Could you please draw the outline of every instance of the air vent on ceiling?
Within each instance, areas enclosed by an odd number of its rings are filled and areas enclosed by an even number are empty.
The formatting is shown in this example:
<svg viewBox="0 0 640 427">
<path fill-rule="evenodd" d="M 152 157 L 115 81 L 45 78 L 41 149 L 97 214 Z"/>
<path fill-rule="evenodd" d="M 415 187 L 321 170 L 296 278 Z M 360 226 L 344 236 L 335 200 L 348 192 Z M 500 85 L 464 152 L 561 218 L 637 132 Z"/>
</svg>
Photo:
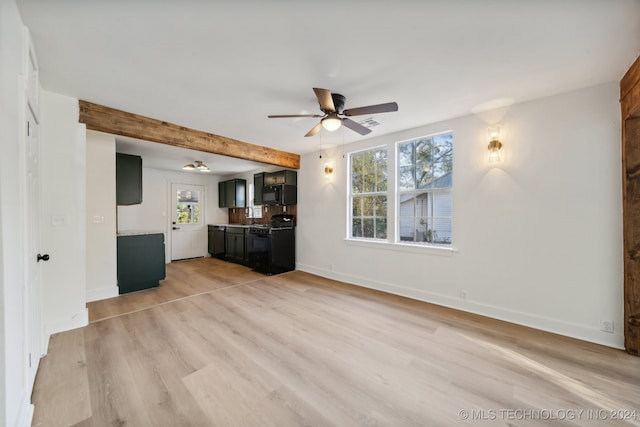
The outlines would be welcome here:
<svg viewBox="0 0 640 427">
<path fill-rule="evenodd" d="M 359 124 L 360 124 L 369 129 L 374 127 L 380 125 L 380 122 L 378 122 L 372 118 L 369 118 L 359 122 Z"/>
</svg>

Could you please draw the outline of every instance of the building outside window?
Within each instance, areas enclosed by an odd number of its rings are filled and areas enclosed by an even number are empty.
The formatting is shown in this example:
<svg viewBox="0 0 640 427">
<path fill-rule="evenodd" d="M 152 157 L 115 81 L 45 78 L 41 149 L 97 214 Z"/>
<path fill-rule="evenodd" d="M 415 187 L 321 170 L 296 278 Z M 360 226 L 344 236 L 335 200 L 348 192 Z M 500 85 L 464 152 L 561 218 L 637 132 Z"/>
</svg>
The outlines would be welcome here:
<svg viewBox="0 0 640 427">
<path fill-rule="evenodd" d="M 349 199 L 349 234 L 350 238 L 373 239 L 387 239 L 387 181 L 388 176 L 387 153 L 387 147 L 379 147 L 349 154 L 350 174 Z"/>
<path fill-rule="evenodd" d="M 412 243 L 442 245 L 452 245 L 452 216 L 453 136 L 452 132 L 447 132 L 398 143 L 397 147 L 398 219 L 398 241 L 405 243 Z"/>
</svg>

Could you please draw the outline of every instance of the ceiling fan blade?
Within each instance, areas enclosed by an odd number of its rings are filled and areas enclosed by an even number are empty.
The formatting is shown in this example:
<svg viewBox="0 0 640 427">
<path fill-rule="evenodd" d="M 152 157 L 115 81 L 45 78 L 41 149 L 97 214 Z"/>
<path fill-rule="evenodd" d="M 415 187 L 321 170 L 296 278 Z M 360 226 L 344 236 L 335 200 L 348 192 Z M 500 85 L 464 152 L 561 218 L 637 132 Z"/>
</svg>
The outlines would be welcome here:
<svg viewBox="0 0 640 427">
<path fill-rule="evenodd" d="M 317 88 L 313 88 L 319 103 L 322 110 L 325 111 L 335 112 L 335 106 L 331 95 L 331 91 L 325 89 Z"/>
<path fill-rule="evenodd" d="M 309 117 L 316 118 L 323 117 L 322 115 L 314 114 L 298 114 L 294 115 L 269 115 L 268 118 L 292 118 L 305 117 Z"/>
<path fill-rule="evenodd" d="M 352 120 L 347 118 L 343 118 L 342 120 L 342 124 L 352 130 L 360 134 L 361 135 L 365 135 L 371 132 L 371 129 L 368 128 Z"/>
<path fill-rule="evenodd" d="M 388 103 L 380 104 L 361 107 L 344 110 L 343 114 L 347 116 L 351 116 L 371 114 L 379 113 L 392 112 L 398 111 L 398 106 L 396 102 L 392 102 Z"/>
<path fill-rule="evenodd" d="M 322 123 L 320 122 L 306 134 L 305 133 L 305 137 L 309 137 L 313 136 L 319 132 L 322 128 Z"/>
</svg>

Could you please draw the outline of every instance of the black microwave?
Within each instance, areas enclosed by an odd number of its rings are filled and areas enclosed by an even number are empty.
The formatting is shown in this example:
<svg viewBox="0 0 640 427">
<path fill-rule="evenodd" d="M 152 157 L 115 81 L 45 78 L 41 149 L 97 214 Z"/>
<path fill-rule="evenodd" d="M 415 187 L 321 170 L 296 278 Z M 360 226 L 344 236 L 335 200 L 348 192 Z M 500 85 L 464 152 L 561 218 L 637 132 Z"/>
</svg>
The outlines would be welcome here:
<svg viewBox="0 0 640 427">
<path fill-rule="evenodd" d="M 263 205 L 297 205 L 297 185 L 279 184 L 277 185 L 268 185 L 263 187 L 262 194 Z"/>
</svg>

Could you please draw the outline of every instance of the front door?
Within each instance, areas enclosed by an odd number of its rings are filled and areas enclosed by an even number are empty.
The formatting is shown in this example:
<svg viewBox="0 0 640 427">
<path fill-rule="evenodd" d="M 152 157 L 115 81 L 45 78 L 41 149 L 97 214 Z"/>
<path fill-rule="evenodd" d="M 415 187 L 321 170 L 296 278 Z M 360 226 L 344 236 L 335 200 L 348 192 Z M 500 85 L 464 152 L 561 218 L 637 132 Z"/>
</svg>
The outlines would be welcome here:
<svg viewBox="0 0 640 427">
<path fill-rule="evenodd" d="M 171 261 L 201 257 L 206 256 L 206 243 L 207 231 L 204 223 L 205 213 L 204 211 L 205 207 L 204 199 L 205 195 L 204 187 L 199 185 L 171 183 L 171 192 L 173 203 L 172 209 L 173 213 L 171 229 Z"/>
</svg>

